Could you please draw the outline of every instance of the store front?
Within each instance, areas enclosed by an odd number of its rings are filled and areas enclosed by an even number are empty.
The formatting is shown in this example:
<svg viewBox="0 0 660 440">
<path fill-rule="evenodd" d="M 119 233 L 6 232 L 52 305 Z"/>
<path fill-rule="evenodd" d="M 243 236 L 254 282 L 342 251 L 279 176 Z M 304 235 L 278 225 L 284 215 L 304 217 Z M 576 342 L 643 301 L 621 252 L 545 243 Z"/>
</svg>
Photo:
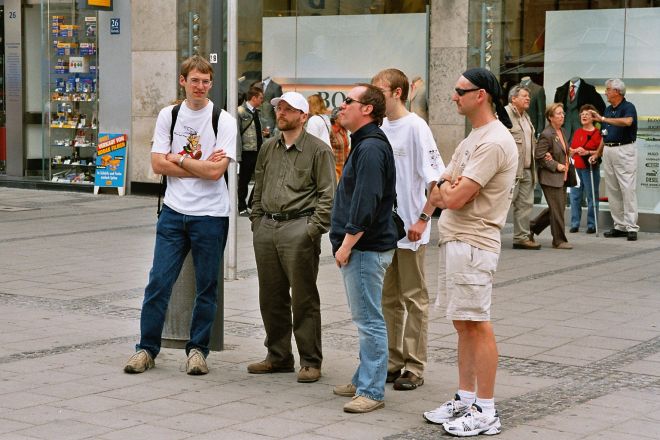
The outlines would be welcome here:
<svg viewBox="0 0 660 440">
<path fill-rule="evenodd" d="M 625 82 L 627 91 L 625 98 L 636 106 L 638 117 L 637 147 L 638 151 L 637 194 L 640 214 L 660 214 L 660 185 L 658 177 L 660 162 L 660 53 L 657 49 L 660 42 L 660 34 L 657 30 L 660 24 L 660 2 L 652 0 L 612 0 L 608 1 L 546 0 L 496 1 L 470 0 L 469 9 L 467 67 L 486 66 L 498 75 L 505 91 L 522 82 L 531 88 L 533 100 L 530 115 L 539 132 L 545 124 L 542 112 L 547 104 L 557 101 L 569 84 L 578 78 L 584 83 L 593 85 L 602 98 L 601 105 L 608 105 L 604 95 L 605 81 L 610 78 L 620 78 Z M 601 210 L 607 210 L 607 203 L 601 205 Z M 602 187 L 601 195 L 607 194 Z"/>
</svg>

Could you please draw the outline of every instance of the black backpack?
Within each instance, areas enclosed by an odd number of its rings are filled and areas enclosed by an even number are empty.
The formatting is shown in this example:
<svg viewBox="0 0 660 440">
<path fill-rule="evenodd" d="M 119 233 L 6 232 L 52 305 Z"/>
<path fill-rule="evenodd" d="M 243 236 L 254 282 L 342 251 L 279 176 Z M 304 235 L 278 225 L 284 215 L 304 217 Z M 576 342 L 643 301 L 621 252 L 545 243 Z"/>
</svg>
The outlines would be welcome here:
<svg viewBox="0 0 660 440">
<path fill-rule="evenodd" d="M 162 210 L 161 201 L 165 194 L 167 186 L 167 177 L 162 174 L 158 196 L 157 216 L 159 216 Z M 217 141 L 219 119 L 222 109 L 213 104 L 212 117 L 212 127 Z M 179 103 L 173 107 L 171 112 L 172 116 L 172 120 L 170 128 L 170 146 L 172 145 L 173 139 L 174 129 L 180 108 L 182 103 Z M 228 184 L 228 177 L 226 172 L 225 175 L 225 179 Z"/>
</svg>

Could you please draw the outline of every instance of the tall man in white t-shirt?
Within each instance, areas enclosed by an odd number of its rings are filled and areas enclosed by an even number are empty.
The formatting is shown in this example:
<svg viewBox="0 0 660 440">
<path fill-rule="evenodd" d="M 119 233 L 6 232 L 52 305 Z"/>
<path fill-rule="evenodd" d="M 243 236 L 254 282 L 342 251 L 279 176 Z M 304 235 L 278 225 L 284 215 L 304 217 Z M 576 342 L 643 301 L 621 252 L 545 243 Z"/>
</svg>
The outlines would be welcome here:
<svg viewBox="0 0 660 440">
<path fill-rule="evenodd" d="M 399 241 L 391 264 L 387 270 L 383 284 L 382 306 L 388 333 L 388 369 L 387 382 L 394 382 L 394 390 L 413 390 L 424 383 L 424 370 L 427 360 L 428 307 L 429 299 L 424 277 L 424 263 L 425 249 L 430 237 L 430 220 L 435 207 L 426 199 L 426 189 L 430 192 L 445 169 L 430 129 L 424 120 L 416 114 L 408 111 L 405 106 L 408 97 L 409 85 L 408 79 L 402 71 L 392 68 L 381 71 L 373 77 L 372 84 L 384 91 L 386 107 L 386 116 L 381 127 L 387 136 L 393 150 L 396 169 L 397 211 L 403 220 L 408 235 Z"/>
<path fill-rule="evenodd" d="M 438 223 L 441 243 L 438 285 L 440 295 L 445 297 L 447 305 L 447 317 L 452 320 L 458 334 L 458 355 L 459 385 L 455 397 L 434 410 L 423 413 L 429 422 L 442 424 L 447 433 L 457 436 L 493 435 L 500 432 L 501 425 L 494 403 L 494 390 L 498 356 L 496 342 L 490 319 L 492 278 L 497 266 L 501 245 L 500 232 L 505 222 L 512 198 L 518 162 L 517 146 L 510 132 L 511 122 L 500 100 L 504 94 L 495 76 L 487 69 L 474 68 L 467 71 L 458 79 L 452 99 L 456 103 L 458 113 L 466 116 L 473 128 L 468 137 L 459 144 L 445 172 L 429 197 L 435 205 L 444 209 Z M 498 117 L 492 112 L 494 103 Z"/>
<path fill-rule="evenodd" d="M 219 266 L 226 242 L 230 209 L 228 190 L 223 176 L 230 161 L 236 158 L 237 121 L 225 111 L 219 114 L 216 137 L 213 126 L 213 104 L 207 97 L 213 81 L 213 69 L 210 63 L 200 56 L 194 56 L 182 62 L 178 84 L 185 89 L 186 98 L 180 106 L 171 138 L 170 134 L 174 106 L 170 105 L 160 111 L 156 124 L 151 153 L 151 162 L 154 173 L 167 176 L 167 188 L 164 199 L 164 205 L 158 219 L 153 263 L 143 301 L 140 325 L 141 337 L 134 354 L 123 368 L 126 373 L 141 373 L 155 366 L 154 360 L 159 353 L 165 317 L 173 287 L 188 253 L 192 252 L 195 271 L 196 293 L 190 329 L 190 338 L 186 345 L 187 373 L 192 375 L 207 374 L 208 369 L 205 359 L 209 352 L 208 347 L 217 307 L 217 290 Z"/>
</svg>

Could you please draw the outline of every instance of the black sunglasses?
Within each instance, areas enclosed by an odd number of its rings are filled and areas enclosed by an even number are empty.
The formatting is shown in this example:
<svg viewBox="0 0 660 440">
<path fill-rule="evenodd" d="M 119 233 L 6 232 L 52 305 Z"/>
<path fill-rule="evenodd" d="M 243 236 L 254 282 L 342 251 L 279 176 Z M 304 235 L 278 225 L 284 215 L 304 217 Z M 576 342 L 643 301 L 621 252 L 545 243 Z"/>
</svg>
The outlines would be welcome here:
<svg viewBox="0 0 660 440">
<path fill-rule="evenodd" d="M 454 89 L 457 94 L 462 97 L 463 96 L 467 93 L 475 91 L 481 90 L 480 88 L 466 89 L 458 88 L 456 88 Z"/>
<path fill-rule="evenodd" d="M 363 105 L 368 105 L 362 102 L 357 100 L 350 97 L 346 97 L 343 102 L 347 105 L 351 105 L 354 102 L 356 102 Z"/>
</svg>

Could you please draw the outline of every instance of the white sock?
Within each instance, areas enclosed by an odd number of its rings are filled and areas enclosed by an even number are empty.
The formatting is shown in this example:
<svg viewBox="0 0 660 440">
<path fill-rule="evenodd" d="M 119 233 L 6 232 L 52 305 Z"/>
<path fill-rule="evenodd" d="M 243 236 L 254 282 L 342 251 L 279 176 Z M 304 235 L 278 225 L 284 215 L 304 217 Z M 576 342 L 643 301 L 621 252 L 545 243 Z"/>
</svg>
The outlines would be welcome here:
<svg viewBox="0 0 660 440">
<path fill-rule="evenodd" d="M 488 399 L 477 398 L 475 403 L 482 409 L 482 414 L 493 417 L 494 415 L 495 417 L 495 411 L 494 398 Z"/>
<path fill-rule="evenodd" d="M 467 405 L 471 405 L 475 402 L 476 396 L 476 394 L 477 393 L 458 389 L 457 394 L 462 402 L 469 404 Z"/>
</svg>

